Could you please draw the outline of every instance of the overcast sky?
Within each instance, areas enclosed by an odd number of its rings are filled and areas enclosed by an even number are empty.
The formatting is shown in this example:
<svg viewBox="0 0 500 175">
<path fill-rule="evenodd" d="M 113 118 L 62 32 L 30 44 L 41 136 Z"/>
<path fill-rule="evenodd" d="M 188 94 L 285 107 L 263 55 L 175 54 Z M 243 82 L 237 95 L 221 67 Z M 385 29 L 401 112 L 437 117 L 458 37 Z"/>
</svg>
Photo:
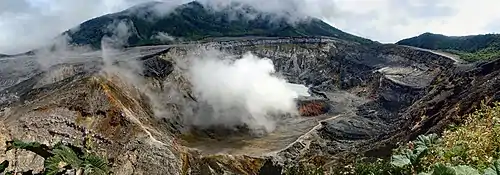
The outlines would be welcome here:
<svg viewBox="0 0 500 175">
<path fill-rule="evenodd" d="M 292 4 L 297 4 L 302 11 L 323 19 L 334 26 L 347 32 L 382 42 L 395 42 L 401 39 L 417 35 L 426 32 L 440 33 L 448 35 L 461 35 L 487 33 L 500 33 L 500 13 L 497 9 L 500 5 L 500 0 L 267 0 L 263 1 L 253 0 L 267 9 L 273 6 L 288 7 Z M 0 0 L 0 53 L 14 53 L 23 52 L 39 46 L 43 43 L 53 38 L 58 34 L 91 18 L 125 9 L 135 4 L 150 1 L 148 0 Z M 261 2 L 278 2 L 270 4 L 260 3 Z M 181 1 L 179 0 L 163 0 L 167 1 Z"/>
</svg>

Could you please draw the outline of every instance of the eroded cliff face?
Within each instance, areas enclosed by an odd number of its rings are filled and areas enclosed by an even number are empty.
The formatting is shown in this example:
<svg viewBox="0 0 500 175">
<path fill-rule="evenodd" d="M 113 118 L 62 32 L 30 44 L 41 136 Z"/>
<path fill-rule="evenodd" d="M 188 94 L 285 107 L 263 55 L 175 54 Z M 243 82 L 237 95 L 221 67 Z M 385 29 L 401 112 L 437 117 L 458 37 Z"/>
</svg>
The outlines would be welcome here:
<svg viewBox="0 0 500 175">
<path fill-rule="evenodd" d="M 280 172 L 283 165 L 299 161 L 306 161 L 322 165 L 348 155 L 370 151 L 380 143 L 394 143 L 404 138 L 386 139 L 401 130 L 401 126 L 416 126 L 413 121 L 417 117 L 415 111 L 420 109 L 415 101 L 428 101 L 432 86 L 439 84 L 438 80 L 448 76 L 444 71 L 456 67 L 453 60 L 425 51 L 391 45 L 378 45 L 366 46 L 330 38 L 263 38 L 244 40 L 231 40 L 198 44 L 133 48 L 112 56 L 124 58 L 110 65 L 125 65 L 117 68 L 132 70 L 125 73 L 110 68 L 102 61 L 100 52 L 86 54 L 81 57 L 90 59 L 58 64 L 44 70 L 30 57 L 0 60 L 6 64 L 18 65 L 21 61 L 29 62 L 24 69 L 1 69 L 0 77 L 9 77 L 2 80 L 0 96 L 1 115 L 0 126 L 0 151 L 5 150 L 5 140 L 17 139 L 52 144 L 61 140 L 80 147 L 91 142 L 95 151 L 109 159 L 115 174 L 255 174 L 267 172 Z M 234 55 L 239 55 L 250 52 L 260 57 L 271 58 L 279 74 L 292 83 L 303 84 L 310 88 L 311 97 L 298 99 L 299 108 L 315 108 L 319 105 L 326 107 L 312 115 L 289 115 L 276 117 L 276 128 L 273 132 L 258 136 L 252 135 L 244 127 L 237 129 L 216 127 L 212 128 L 193 126 L 193 116 L 200 104 L 185 73 L 192 57 L 201 54 L 204 48 L 216 48 Z M 10 160 L 13 166 L 8 168 L 19 171 L 33 170 L 38 173 L 43 167 L 43 159 L 31 153 L 20 151 L 11 151 L 0 155 L 0 160 Z M 137 64 L 141 65 L 139 70 L 133 67 Z"/>
<path fill-rule="evenodd" d="M 494 60 L 494 61 L 476 64 L 460 65 L 449 69 L 437 76 L 425 90 L 424 95 L 410 106 L 401 114 L 401 118 L 406 119 L 402 122 L 400 131 L 389 135 L 380 142 L 379 147 L 374 148 L 374 150 L 382 150 L 394 144 L 396 140 L 413 140 L 420 134 L 441 133 L 445 128 L 451 124 L 460 124 L 465 120 L 461 117 L 471 113 L 482 106 L 481 104 L 489 105 L 500 100 L 499 87 L 499 76 L 500 60 Z"/>
</svg>

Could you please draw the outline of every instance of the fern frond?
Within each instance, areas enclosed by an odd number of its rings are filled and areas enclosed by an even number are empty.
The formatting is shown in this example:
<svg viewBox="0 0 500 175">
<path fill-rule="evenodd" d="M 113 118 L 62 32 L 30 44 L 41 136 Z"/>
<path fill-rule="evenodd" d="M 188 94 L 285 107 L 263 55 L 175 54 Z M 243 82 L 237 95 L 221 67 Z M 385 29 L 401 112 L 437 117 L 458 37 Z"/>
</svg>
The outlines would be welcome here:
<svg viewBox="0 0 500 175">
<path fill-rule="evenodd" d="M 66 146 L 62 145 L 57 145 L 57 147 L 52 150 L 53 156 L 46 159 L 44 165 L 45 163 L 46 174 L 51 175 L 57 174 L 64 171 L 68 169 L 77 169 L 81 166 L 83 161 L 79 159 L 78 155 L 70 148 Z"/>
<path fill-rule="evenodd" d="M 36 142 L 25 142 L 16 139 L 16 140 L 6 142 L 7 147 L 6 151 L 8 151 L 14 149 L 22 149 L 30 151 L 36 154 L 41 156 L 46 159 L 47 158 L 52 156 L 53 155 L 50 151 L 50 147 L 46 145 Z"/>
<path fill-rule="evenodd" d="M 0 173 L 2 173 L 7 169 L 9 165 L 9 161 L 6 160 L 1 163 L 0 164 Z"/>
<path fill-rule="evenodd" d="M 106 175 L 110 172 L 107 160 L 102 158 L 95 155 L 94 155 L 89 154 L 85 155 L 83 164 L 84 174 L 87 175 Z"/>
</svg>

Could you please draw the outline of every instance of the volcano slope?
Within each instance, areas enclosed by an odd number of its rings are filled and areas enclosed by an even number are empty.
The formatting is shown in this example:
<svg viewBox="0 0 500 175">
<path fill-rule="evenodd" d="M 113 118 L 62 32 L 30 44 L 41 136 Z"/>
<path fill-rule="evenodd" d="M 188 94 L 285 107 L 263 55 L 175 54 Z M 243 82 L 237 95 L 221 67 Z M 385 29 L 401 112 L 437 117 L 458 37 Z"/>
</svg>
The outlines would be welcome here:
<svg viewBox="0 0 500 175">
<path fill-rule="evenodd" d="M 40 142 L 51 146 L 60 140 L 81 147 L 91 142 L 93 151 L 107 158 L 115 174 L 272 174 L 286 172 L 288 166 L 301 162 L 308 162 L 320 166 L 336 164 L 353 155 L 370 155 L 381 156 L 398 142 L 405 141 L 423 133 L 439 131 L 449 123 L 455 121 L 454 115 L 470 112 L 483 98 L 490 101 L 498 99 L 497 62 L 479 65 L 461 65 L 448 58 L 426 51 L 393 45 L 366 45 L 330 38 L 307 38 L 283 38 L 235 39 L 199 44 L 140 47 L 111 52 L 103 51 L 67 56 L 72 58 L 57 64 L 41 66 L 36 56 L 22 56 L 0 60 L 2 82 L 0 96 L 1 115 L 0 126 L 0 151 L 6 151 L 5 141 L 16 139 Z M 289 82 L 308 86 L 311 96 L 297 98 L 299 113 L 269 117 L 276 127 L 270 132 L 257 134 L 245 125 L 201 125 L 197 122 L 202 105 L 185 71 L 190 67 L 190 59 L 208 54 L 207 48 L 238 57 L 247 52 L 271 59 L 277 72 Z M 10 160 L 10 170 L 40 172 L 43 168 L 43 158 L 29 152 L 12 150 L 0 155 L 0 160 Z M 13 67 L 23 65 L 23 69 Z"/>
</svg>

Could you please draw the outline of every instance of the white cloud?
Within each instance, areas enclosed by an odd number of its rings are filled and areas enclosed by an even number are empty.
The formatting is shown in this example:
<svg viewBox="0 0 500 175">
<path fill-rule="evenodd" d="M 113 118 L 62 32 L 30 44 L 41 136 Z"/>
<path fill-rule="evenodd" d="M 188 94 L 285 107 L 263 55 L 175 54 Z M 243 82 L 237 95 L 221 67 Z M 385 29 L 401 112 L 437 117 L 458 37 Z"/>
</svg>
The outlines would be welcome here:
<svg viewBox="0 0 500 175">
<path fill-rule="evenodd" d="M 336 12 L 335 5 L 333 0 L 198 0 L 201 2 L 205 2 L 216 7 L 226 7 L 233 2 L 236 2 L 255 7 L 258 10 L 264 12 L 277 14 L 280 17 L 286 17 L 291 22 L 295 22 L 304 19 L 304 17 L 311 16 L 323 18 L 322 17 L 336 16 Z"/>
<path fill-rule="evenodd" d="M 478 0 L 474 1 L 466 0 L 232 0 L 236 1 L 244 1 L 256 6 L 265 11 L 281 11 L 285 9 L 292 9 L 293 14 L 307 14 L 324 19 L 333 25 L 345 31 L 382 42 L 394 42 L 400 39 L 417 35 L 426 32 L 442 33 L 449 35 L 460 35 L 484 33 L 499 32 L 497 21 L 500 17 L 500 13 L 496 8 L 500 6 L 500 0 Z M 0 5 L 0 53 L 12 53 L 23 52 L 38 47 L 43 43 L 50 40 L 63 31 L 76 26 L 80 23 L 91 18 L 125 9 L 135 4 L 146 2 L 150 0 L 87 0 L 83 1 L 61 0 L 1 0 Z M 216 2 L 227 2 L 231 0 L 204 0 Z M 186 0 L 162 0 L 168 2 L 177 2 Z"/>
<path fill-rule="evenodd" d="M 146 1 L 148 0 L 87 0 L 83 1 L 61 0 L 2 0 L 0 3 L 0 53 L 7 53 L 11 54 L 15 53 L 24 52 L 38 47 L 54 38 L 59 34 L 91 18 L 102 15 L 122 10 L 134 4 Z"/>
<path fill-rule="evenodd" d="M 403 38 L 411 37 L 426 32 L 440 33 L 448 35 L 464 35 L 485 33 L 500 32 L 500 28 L 493 28 L 494 21 L 500 18 L 500 12 L 494 9 L 500 5 L 500 1 L 496 0 L 479 0 L 475 1 L 465 0 L 409 0 L 405 1 L 399 0 L 334 0 L 338 8 L 340 16 L 336 17 L 334 16 L 326 19 L 331 23 L 341 29 L 373 39 L 383 42 L 394 42 Z"/>
</svg>

